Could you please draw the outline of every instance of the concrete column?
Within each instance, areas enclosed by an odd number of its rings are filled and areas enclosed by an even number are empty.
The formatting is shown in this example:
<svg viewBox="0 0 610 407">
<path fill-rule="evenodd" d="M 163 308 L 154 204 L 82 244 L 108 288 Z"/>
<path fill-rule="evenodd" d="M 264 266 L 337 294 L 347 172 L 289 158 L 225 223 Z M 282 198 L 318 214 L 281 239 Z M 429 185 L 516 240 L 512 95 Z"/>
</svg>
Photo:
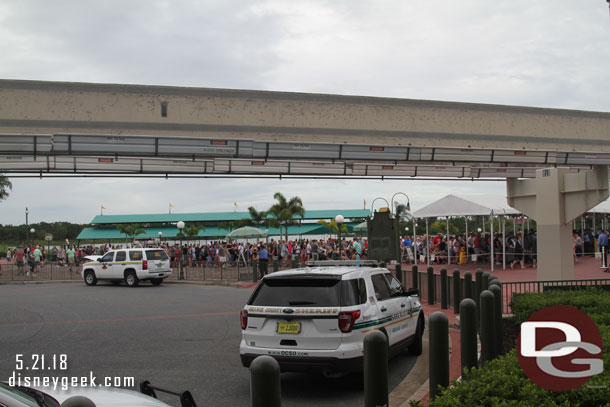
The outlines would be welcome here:
<svg viewBox="0 0 610 407">
<path fill-rule="evenodd" d="M 521 180 L 514 178 L 507 179 L 507 188 L 508 204 L 536 220 L 538 227 L 537 245 L 538 249 L 538 271 L 537 276 L 539 281 L 550 280 L 568 280 L 574 278 L 572 251 L 572 221 L 599 203 L 607 199 L 609 195 L 608 184 L 608 165 L 597 165 L 591 170 L 572 174 L 568 168 L 554 168 L 537 170 L 535 179 Z"/>
</svg>

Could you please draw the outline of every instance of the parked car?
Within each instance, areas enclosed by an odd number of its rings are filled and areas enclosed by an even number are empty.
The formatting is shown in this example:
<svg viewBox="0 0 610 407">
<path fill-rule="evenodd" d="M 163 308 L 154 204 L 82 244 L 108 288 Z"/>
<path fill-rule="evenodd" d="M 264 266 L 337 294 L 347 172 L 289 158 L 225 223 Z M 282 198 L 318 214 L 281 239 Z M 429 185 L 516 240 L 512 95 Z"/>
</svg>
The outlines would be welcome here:
<svg viewBox="0 0 610 407">
<path fill-rule="evenodd" d="M 108 280 L 117 285 L 123 281 L 130 287 L 137 286 L 140 281 L 149 281 L 154 285 L 159 285 L 172 273 L 169 256 L 162 249 L 152 248 L 135 248 L 131 249 L 119 249 L 109 251 L 102 256 L 97 257 L 97 260 L 88 262 L 82 265 L 82 276 L 86 284 L 91 286 L 96 285 L 99 280 Z"/>
<path fill-rule="evenodd" d="M 417 289 L 405 290 L 399 281 L 386 268 L 350 266 L 341 265 L 333 267 L 315 267 L 289 270 L 273 273 L 263 278 L 240 313 L 242 336 L 240 354 L 243 366 L 248 367 L 258 355 L 270 355 L 278 361 L 282 372 L 319 371 L 326 374 L 359 371 L 363 369 L 363 343 L 365 335 L 372 330 L 380 330 L 388 340 L 390 357 L 405 350 L 414 355 L 422 354 L 422 337 L 425 326 L 425 320 Z"/>
<path fill-rule="evenodd" d="M 74 396 L 80 396 L 85 397 L 92 401 L 96 407 L 129 407 L 133 406 L 146 407 L 171 407 L 170 405 L 148 395 L 131 390 L 109 387 L 78 387 L 67 390 L 54 389 L 42 387 L 10 386 L 4 382 L 0 382 L 0 406 L 13 407 L 37 407 L 41 406 L 52 407 L 60 407 L 62 403 Z"/>
</svg>

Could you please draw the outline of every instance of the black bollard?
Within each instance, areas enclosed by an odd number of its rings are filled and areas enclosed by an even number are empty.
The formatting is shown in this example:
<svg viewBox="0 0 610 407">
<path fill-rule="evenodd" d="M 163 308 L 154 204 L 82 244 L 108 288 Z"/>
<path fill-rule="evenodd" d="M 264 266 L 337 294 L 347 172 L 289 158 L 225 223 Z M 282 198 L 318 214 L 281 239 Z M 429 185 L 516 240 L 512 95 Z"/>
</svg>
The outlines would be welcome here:
<svg viewBox="0 0 610 407">
<path fill-rule="evenodd" d="M 447 301 L 448 293 L 448 289 L 447 270 L 446 268 L 442 268 L 440 272 L 441 286 L 441 309 L 447 309 L 448 307 L 448 299 Z"/>
<path fill-rule="evenodd" d="M 434 399 L 438 392 L 438 386 L 447 387 L 449 384 L 449 350 L 448 327 L 448 318 L 443 312 L 434 312 L 429 319 L 429 375 L 429 383 L 430 399 Z"/>
<path fill-rule="evenodd" d="M 494 335 L 495 340 L 494 342 L 496 347 L 495 352 L 496 356 L 503 354 L 503 338 L 502 315 L 502 297 L 501 288 L 496 284 L 492 284 L 489 289 L 494 295 L 494 326 L 495 330 Z"/>
<path fill-rule="evenodd" d="M 65 400 L 61 403 L 60 407 L 96 407 L 96 405 L 93 401 L 86 397 L 82 396 L 72 396 Z"/>
<path fill-rule="evenodd" d="M 484 290 L 480 296 L 480 329 L 481 351 L 481 358 L 483 362 L 488 361 L 494 358 L 496 349 L 495 340 L 494 308 L 494 296 L 492 292 L 488 290 Z"/>
<path fill-rule="evenodd" d="M 432 266 L 427 267 L 428 293 L 428 304 L 432 306 L 435 302 L 435 289 L 434 291 L 435 286 L 434 275 Z"/>
<path fill-rule="evenodd" d="M 251 396 L 251 407 L 277 407 L 281 406 L 281 395 L 280 368 L 278 362 L 270 356 L 264 355 L 258 357 L 250 364 Z"/>
<path fill-rule="evenodd" d="M 279 262 L 277 257 L 274 257 L 273 262 L 273 272 L 275 272 L 279 271 Z"/>
<path fill-rule="evenodd" d="M 458 269 L 454 269 L 453 274 L 453 305 L 455 314 L 460 314 L 460 305 L 462 294 L 461 289 L 461 285 L 460 272 Z"/>
<path fill-rule="evenodd" d="M 403 286 L 404 286 L 403 281 L 403 276 L 402 269 L 400 264 L 396 264 L 395 269 L 395 273 L 396 277 Z"/>
<path fill-rule="evenodd" d="M 389 402 L 388 381 L 388 342 L 386 336 L 380 331 L 376 330 L 367 334 L 364 339 L 364 381 L 365 407 L 387 406 Z"/>
<path fill-rule="evenodd" d="M 256 260 L 253 260 L 252 263 L 252 268 L 253 282 L 257 282 L 258 280 L 258 269 Z"/>
<path fill-rule="evenodd" d="M 473 299 L 472 288 L 472 276 L 471 272 L 465 272 L 463 282 L 463 295 L 464 299 L 468 298 Z"/>
<path fill-rule="evenodd" d="M 460 333 L 461 355 L 461 370 L 468 369 L 476 367 L 478 362 L 477 347 L 477 336 L 476 313 L 476 302 L 468 297 L 460 302 Z"/>
<path fill-rule="evenodd" d="M 488 272 L 484 272 L 482 278 L 482 284 L 481 291 L 487 290 L 489 287 L 489 281 L 490 273 Z"/>
<path fill-rule="evenodd" d="M 419 284 L 418 267 L 417 265 L 413 265 L 412 268 L 412 288 L 419 288 Z"/>
<path fill-rule="evenodd" d="M 479 306 L 480 300 L 480 293 L 483 291 L 482 288 L 483 272 L 480 268 L 475 271 L 475 292 L 473 293 L 476 304 L 477 302 L 477 307 Z"/>
</svg>

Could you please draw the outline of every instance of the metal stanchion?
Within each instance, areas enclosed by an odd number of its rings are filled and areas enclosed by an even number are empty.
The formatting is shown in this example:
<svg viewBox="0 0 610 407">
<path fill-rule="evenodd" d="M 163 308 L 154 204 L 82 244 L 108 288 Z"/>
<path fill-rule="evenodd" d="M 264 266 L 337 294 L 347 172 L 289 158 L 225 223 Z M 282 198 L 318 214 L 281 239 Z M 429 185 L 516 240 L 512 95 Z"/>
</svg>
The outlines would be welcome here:
<svg viewBox="0 0 610 407">
<path fill-rule="evenodd" d="M 446 268 L 442 268 L 440 272 L 441 284 L 441 309 L 447 309 L 448 307 L 448 303 L 447 299 L 448 295 L 448 289 L 447 270 Z"/>
<path fill-rule="evenodd" d="M 460 272 L 457 268 L 453 272 L 453 305 L 455 314 L 460 314 L 460 305 L 462 294 L 461 290 L 462 284 L 460 277 Z"/>
<path fill-rule="evenodd" d="M 413 265 L 412 268 L 412 288 L 419 288 L 418 275 L 418 267 L 417 265 Z"/>
<path fill-rule="evenodd" d="M 433 268 L 434 267 L 430 266 L 427 268 L 428 286 L 428 304 L 432 306 L 435 302 L 434 277 Z"/>
</svg>

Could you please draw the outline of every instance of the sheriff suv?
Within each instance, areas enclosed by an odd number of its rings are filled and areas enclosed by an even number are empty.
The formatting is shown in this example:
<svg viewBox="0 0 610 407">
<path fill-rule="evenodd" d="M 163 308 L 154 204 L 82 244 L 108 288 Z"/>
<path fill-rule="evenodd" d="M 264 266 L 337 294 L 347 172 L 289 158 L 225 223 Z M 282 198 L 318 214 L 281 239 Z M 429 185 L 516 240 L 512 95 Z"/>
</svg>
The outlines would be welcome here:
<svg viewBox="0 0 610 407">
<path fill-rule="evenodd" d="M 124 281 L 128 286 L 133 287 L 138 285 L 140 281 L 149 281 L 154 285 L 158 285 L 162 283 L 164 279 L 171 275 L 170 260 L 168 255 L 162 249 L 154 248 L 136 248 L 134 249 L 121 249 L 108 251 L 108 252 L 94 261 L 83 264 L 82 269 L 82 276 L 86 284 L 91 286 L 96 285 L 98 280 L 108 280 L 117 285 Z"/>
<path fill-rule="evenodd" d="M 318 371 L 327 375 L 363 370 L 363 343 L 365 335 L 372 330 L 380 330 L 388 340 L 390 357 L 405 350 L 414 355 L 422 354 L 422 338 L 425 322 L 423 310 L 419 301 L 417 289 L 405 290 L 397 279 L 385 268 L 341 265 L 331 267 L 323 266 L 290 270 L 272 273 L 261 280 L 240 314 L 242 333 L 240 353 L 243 366 L 248 367 L 258 355 L 270 355 L 278 361 L 282 372 Z"/>
</svg>

